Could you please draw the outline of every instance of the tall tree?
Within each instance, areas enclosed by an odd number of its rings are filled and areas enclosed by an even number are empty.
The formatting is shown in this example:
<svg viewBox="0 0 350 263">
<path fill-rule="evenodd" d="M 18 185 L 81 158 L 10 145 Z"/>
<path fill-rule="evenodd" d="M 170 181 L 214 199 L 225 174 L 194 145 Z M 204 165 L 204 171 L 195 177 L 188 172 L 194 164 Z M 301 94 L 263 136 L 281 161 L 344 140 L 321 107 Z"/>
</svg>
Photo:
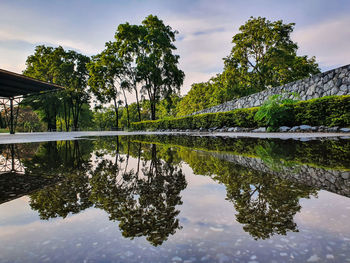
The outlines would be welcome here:
<svg viewBox="0 0 350 263">
<path fill-rule="evenodd" d="M 142 25 L 137 26 L 126 24 L 119 26 L 116 34 L 116 38 L 121 54 L 130 58 L 133 57 L 133 62 L 136 66 L 137 77 L 137 81 L 142 83 L 142 91 L 149 99 L 151 107 L 151 117 L 153 121 L 156 117 L 156 104 L 162 98 L 168 98 L 173 94 L 179 92 L 180 87 L 183 83 L 184 77 L 184 72 L 178 68 L 179 56 L 172 53 L 176 48 L 174 44 L 175 38 L 177 31 L 173 30 L 170 26 L 166 26 L 157 16 L 150 15 L 143 20 Z"/>
<path fill-rule="evenodd" d="M 71 116 L 73 119 L 73 125 L 74 129 L 78 129 L 79 118 L 83 105 L 88 103 L 90 97 L 87 88 L 88 70 L 87 72 L 86 65 L 90 58 L 71 50 L 66 51 L 60 46 L 56 48 L 41 45 L 36 47 L 35 53 L 27 58 L 26 64 L 27 66 L 23 73 L 25 75 L 48 82 L 57 84 L 65 87 L 64 92 L 43 94 L 29 98 L 25 101 L 35 109 L 42 111 L 45 120 L 48 124 L 48 130 L 56 130 L 56 118 L 59 113 L 64 117 L 67 131 L 69 128 Z"/>
<path fill-rule="evenodd" d="M 120 104 L 120 95 L 123 93 L 126 107 L 128 106 L 125 92 L 129 87 L 125 81 L 125 75 L 126 71 L 122 60 L 119 56 L 117 47 L 114 42 L 107 42 L 105 45 L 105 49 L 99 54 L 93 57 L 91 62 L 88 65 L 90 76 L 88 83 L 92 91 L 97 98 L 101 103 L 106 103 L 113 102 L 116 117 L 115 121 L 115 125 L 118 130 L 119 115 L 118 112 Z"/>
<path fill-rule="evenodd" d="M 47 47 L 43 45 L 35 47 L 35 53 L 27 58 L 26 63 L 26 68 L 23 72 L 24 75 L 38 79 L 44 81 L 61 85 L 63 84 L 60 80 L 60 75 L 59 68 L 61 64 L 60 57 L 63 55 L 64 51 L 62 47 L 55 48 L 51 47 Z M 42 111 L 43 119 L 47 123 L 47 127 L 49 131 L 56 130 L 56 117 L 58 113 L 58 109 L 60 106 L 59 94 L 55 93 L 46 93 L 39 96 L 32 97 L 24 102 L 27 103 L 35 109 Z"/>
<path fill-rule="evenodd" d="M 292 41 L 290 36 L 294 28 L 294 23 L 285 24 L 280 20 L 273 22 L 261 17 L 255 18 L 251 17 L 246 23 L 239 28 L 240 32 L 233 37 L 232 42 L 234 45 L 229 56 L 224 59 L 225 65 L 223 74 L 228 85 L 236 85 L 239 89 L 235 91 L 239 97 L 263 90 L 270 86 L 276 86 L 307 77 L 320 72 L 317 63 L 315 63 L 315 57 L 309 58 L 306 56 L 297 56 L 298 45 Z"/>
<path fill-rule="evenodd" d="M 136 65 L 136 61 L 139 54 L 140 50 L 139 40 L 141 27 L 137 25 L 131 25 L 128 23 L 119 25 L 115 34 L 115 43 L 118 49 L 119 56 L 124 59 L 123 60 L 125 71 L 125 80 L 128 84 L 129 88 L 136 92 L 135 93 L 139 121 L 141 121 L 141 113 L 139 97 L 139 85 L 138 85 L 141 80 L 138 74 L 138 68 L 134 65 Z"/>
<path fill-rule="evenodd" d="M 89 77 L 88 71 L 86 67 L 90 60 L 90 58 L 71 50 L 66 52 L 66 56 L 65 67 L 64 72 L 66 76 L 65 80 L 66 86 L 66 93 L 68 93 L 68 102 L 71 109 L 73 120 L 73 126 L 76 131 L 78 129 L 79 121 L 83 106 L 87 104 L 90 99 L 90 95 L 87 89 L 88 75 Z"/>
</svg>

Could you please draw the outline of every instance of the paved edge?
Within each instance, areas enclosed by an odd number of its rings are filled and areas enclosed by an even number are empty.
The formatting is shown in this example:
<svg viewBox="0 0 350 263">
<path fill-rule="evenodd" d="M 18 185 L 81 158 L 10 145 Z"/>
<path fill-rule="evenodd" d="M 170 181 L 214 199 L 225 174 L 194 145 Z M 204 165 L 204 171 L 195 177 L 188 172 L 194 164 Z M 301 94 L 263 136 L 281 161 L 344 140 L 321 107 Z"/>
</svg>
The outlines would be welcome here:
<svg viewBox="0 0 350 263">
<path fill-rule="evenodd" d="M 239 132 L 213 132 L 211 133 L 205 132 L 147 132 L 143 131 L 139 132 L 110 131 L 92 131 L 90 132 L 53 132 L 31 133 L 18 133 L 13 135 L 7 134 L 0 134 L 0 144 L 25 143 L 38 142 L 53 141 L 72 140 L 83 139 L 86 137 L 102 136 L 133 135 L 179 135 L 202 136 L 227 137 L 234 138 L 242 138 L 247 137 L 251 138 L 274 139 L 284 139 L 282 140 L 290 139 L 306 141 L 313 140 L 338 138 L 345 139 L 350 139 L 350 133 L 261 133 Z"/>
</svg>

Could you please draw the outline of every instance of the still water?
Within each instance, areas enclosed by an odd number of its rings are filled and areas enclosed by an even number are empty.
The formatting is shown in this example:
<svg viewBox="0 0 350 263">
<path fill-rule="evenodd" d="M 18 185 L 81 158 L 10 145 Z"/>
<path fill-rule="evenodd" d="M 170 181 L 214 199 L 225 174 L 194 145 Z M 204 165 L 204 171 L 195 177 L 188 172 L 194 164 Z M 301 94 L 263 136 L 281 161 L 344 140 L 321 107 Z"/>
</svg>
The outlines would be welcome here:
<svg viewBox="0 0 350 263">
<path fill-rule="evenodd" d="M 302 141 L 290 140 L 247 139 L 183 136 L 126 136 L 122 137 L 100 137 L 71 141 L 2 145 L 0 151 L 0 262 L 216 262 L 350 262 L 350 139 Z"/>
</svg>

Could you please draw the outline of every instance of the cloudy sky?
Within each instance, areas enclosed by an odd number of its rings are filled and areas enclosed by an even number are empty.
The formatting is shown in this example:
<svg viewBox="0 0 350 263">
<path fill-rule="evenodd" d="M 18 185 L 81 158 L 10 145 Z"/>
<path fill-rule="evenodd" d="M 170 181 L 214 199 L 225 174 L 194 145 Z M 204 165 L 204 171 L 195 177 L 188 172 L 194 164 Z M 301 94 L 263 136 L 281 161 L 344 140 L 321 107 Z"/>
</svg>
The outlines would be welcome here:
<svg viewBox="0 0 350 263">
<path fill-rule="evenodd" d="M 128 22 L 138 25 L 149 14 L 157 15 L 166 24 L 179 31 L 176 42 L 177 52 L 181 57 L 180 66 L 187 76 L 182 91 L 183 95 L 189 90 L 192 83 L 206 81 L 212 76 L 222 71 L 223 63 L 222 58 L 228 55 L 232 46 L 231 41 L 233 35 L 238 32 L 238 28 L 248 20 L 250 16 L 259 16 L 266 17 L 270 20 L 277 20 L 281 19 L 286 23 L 294 22 L 296 24 L 292 39 L 298 43 L 300 55 L 316 56 L 322 71 L 350 63 L 350 0 L 295 0 L 291 1 L 277 0 L 173 0 L 156 0 L 152 1 L 140 0 L 62 0 L 58 1 L 42 0 L 0 0 L 0 68 L 20 73 L 25 67 L 26 57 L 34 52 L 35 46 L 41 44 L 56 46 L 61 45 L 65 48 L 72 49 L 88 55 L 93 55 L 101 51 L 104 47 L 104 43 L 112 39 L 118 24 Z"/>
</svg>

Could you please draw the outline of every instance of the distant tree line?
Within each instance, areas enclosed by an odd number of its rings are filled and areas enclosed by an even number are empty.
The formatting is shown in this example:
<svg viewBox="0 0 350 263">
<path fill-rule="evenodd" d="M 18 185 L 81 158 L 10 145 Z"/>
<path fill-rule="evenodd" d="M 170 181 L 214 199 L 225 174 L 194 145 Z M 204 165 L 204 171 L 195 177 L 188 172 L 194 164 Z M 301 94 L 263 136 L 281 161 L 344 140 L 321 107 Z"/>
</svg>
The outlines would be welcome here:
<svg viewBox="0 0 350 263">
<path fill-rule="evenodd" d="M 239 28 L 240 32 L 233 36 L 231 53 L 224 60 L 224 71 L 206 82 L 193 84 L 187 95 L 180 97 L 180 89 L 184 80 L 184 73 L 179 67 L 179 56 L 174 53 L 176 49 L 174 44 L 177 31 L 166 25 L 157 16 L 149 15 L 140 25 L 120 24 L 117 28 L 113 41 L 106 42 L 104 50 L 90 58 L 75 51 L 65 50 L 60 46 L 55 48 L 42 45 L 36 47 L 34 54 L 28 57 L 26 63 L 25 75 L 65 87 L 63 91 L 25 98 L 22 109 L 22 116 L 30 116 L 29 121 L 19 118 L 19 129 L 28 131 L 45 130 L 44 125 L 34 125 L 38 119 L 45 123 L 48 130 L 62 130 L 128 128 L 131 122 L 170 117 L 181 116 L 237 98 L 261 91 L 269 87 L 277 86 L 318 73 L 319 69 L 314 57 L 297 56 L 298 45 L 292 41 L 290 36 L 294 28 L 294 23 L 284 24 L 282 20 L 272 22 L 263 17 L 251 18 Z M 130 93 L 135 97 L 135 102 L 130 103 Z"/>
</svg>

